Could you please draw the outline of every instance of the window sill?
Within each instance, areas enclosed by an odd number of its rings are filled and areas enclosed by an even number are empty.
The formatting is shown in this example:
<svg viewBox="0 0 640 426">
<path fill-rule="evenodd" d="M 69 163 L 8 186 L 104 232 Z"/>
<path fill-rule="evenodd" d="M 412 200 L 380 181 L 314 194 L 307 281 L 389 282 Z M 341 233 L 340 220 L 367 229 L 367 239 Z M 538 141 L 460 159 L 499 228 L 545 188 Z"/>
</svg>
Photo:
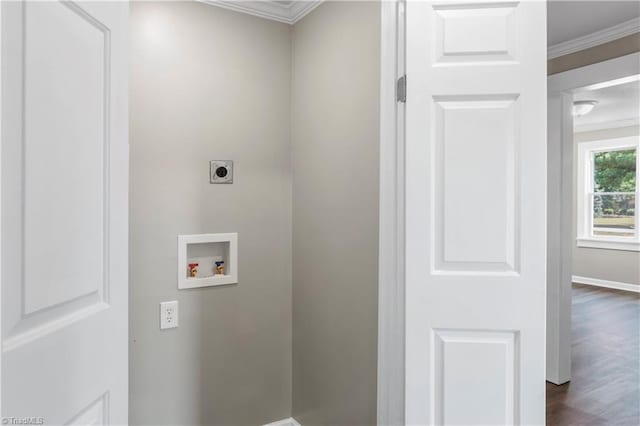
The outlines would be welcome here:
<svg viewBox="0 0 640 426">
<path fill-rule="evenodd" d="M 616 239 L 588 238 L 577 238 L 577 247 L 590 248 L 594 248 L 614 250 L 633 251 L 640 251 L 640 242 L 636 241 L 623 241 Z"/>
</svg>

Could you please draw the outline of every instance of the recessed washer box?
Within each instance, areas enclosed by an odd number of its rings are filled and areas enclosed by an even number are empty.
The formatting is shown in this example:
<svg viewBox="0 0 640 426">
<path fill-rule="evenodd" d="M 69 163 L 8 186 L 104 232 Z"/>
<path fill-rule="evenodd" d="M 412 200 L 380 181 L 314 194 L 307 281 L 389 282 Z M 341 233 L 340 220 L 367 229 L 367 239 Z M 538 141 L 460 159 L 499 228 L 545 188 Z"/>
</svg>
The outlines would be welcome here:
<svg viewBox="0 0 640 426">
<path fill-rule="evenodd" d="M 196 288 L 221 285 L 234 284 L 238 282 L 238 268 L 237 233 L 221 233 L 213 234 L 178 235 L 178 289 Z M 220 274 L 219 266 L 222 266 L 224 270 Z"/>
</svg>

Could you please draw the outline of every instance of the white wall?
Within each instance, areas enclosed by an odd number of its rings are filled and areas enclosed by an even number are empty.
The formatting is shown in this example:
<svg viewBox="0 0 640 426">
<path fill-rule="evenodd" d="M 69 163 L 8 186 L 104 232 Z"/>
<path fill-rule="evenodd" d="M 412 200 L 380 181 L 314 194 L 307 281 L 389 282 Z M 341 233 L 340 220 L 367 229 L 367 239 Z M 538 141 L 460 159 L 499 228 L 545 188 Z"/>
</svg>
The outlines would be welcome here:
<svg viewBox="0 0 640 426">
<path fill-rule="evenodd" d="M 290 125 L 290 26 L 196 2 L 131 2 L 130 157 L 130 424 L 260 425 L 291 416 L 291 174 L 289 133 Z M 239 232 L 239 283 L 235 285 L 177 291 L 176 249 L 178 233 Z M 210 185 L 208 181 L 208 160 L 229 158 L 236 163 L 233 185 Z M 159 331 L 159 302 L 179 300 L 180 328 Z"/>
<path fill-rule="evenodd" d="M 604 280 L 640 285 L 640 252 L 578 247 L 575 243 L 576 233 L 576 209 L 574 209 L 574 226 L 573 235 L 574 239 L 573 256 L 573 275 Z M 577 159 L 577 148 L 579 144 L 585 142 L 631 136 L 638 136 L 640 132 L 640 126 L 627 127 L 579 133 L 574 133 L 574 160 L 576 174 L 579 166 Z M 576 205 L 577 195 L 576 183 L 577 179 L 574 175 L 574 206 Z"/>
</svg>

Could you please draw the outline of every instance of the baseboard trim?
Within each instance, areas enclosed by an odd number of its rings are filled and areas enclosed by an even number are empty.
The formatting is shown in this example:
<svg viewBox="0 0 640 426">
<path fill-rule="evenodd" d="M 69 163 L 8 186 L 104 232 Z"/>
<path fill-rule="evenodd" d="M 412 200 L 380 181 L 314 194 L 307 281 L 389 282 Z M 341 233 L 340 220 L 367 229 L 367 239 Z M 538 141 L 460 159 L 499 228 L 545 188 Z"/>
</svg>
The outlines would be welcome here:
<svg viewBox="0 0 640 426">
<path fill-rule="evenodd" d="M 284 419 L 264 425 L 265 426 L 302 426 L 293 418 L 286 418 L 288 419 Z"/>
<path fill-rule="evenodd" d="M 574 283 L 583 284 L 614 289 L 640 293 L 640 285 L 637 285 L 628 283 L 605 280 L 593 278 L 579 276 L 573 275 L 572 280 Z"/>
</svg>

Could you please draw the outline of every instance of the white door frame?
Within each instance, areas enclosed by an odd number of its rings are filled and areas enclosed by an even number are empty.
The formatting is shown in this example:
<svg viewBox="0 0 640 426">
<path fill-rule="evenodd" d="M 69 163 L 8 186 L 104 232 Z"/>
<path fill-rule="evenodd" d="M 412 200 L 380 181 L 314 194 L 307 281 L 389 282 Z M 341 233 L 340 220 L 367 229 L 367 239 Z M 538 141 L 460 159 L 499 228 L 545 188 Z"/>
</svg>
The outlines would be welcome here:
<svg viewBox="0 0 640 426">
<path fill-rule="evenodd" d="M 3 141 L 2 136 L 3 123 L 2 122 L 2 98 L 3 100 L 2 91 L 2 72 L 3 64 L 1 50 L 0 48 L 0 148 Z M 2 340 L 0 337 L 0 417 L 3 413 L 2 409 L 2 357 L 3 349 Z M 2 329 L 2 278 L 2 262 L 0 262 L 0 332 Z M 1 154 L 2 150 L 0 149 L 0 212 L 1 210 L 1 205 L 2 195 L 1 191 L 2 185 L 2 158 Z M 0 46 L 2 46 L 2 8 L 0 3 Z M 0 238 L 2 234 L 2 222 L 0 219 Z M 1 245 L 0 243 L 0 259 L 2 258 Z"/>
<path fill-rule="evenodd" d="M 602 83 L 624 78 L 638 73 L 640 61 L 640 52 L 628 55 L 556 74 L 548 77 L 548 240 L 547 280 L 547 380 L 556 384 L 563 384 L 571 379 L 571 319 L 572 249 L 575 244 L 573 237 L 574 224 L 573 213 L 573 186 L 574 154 L 572 104 L 574 91 Z"/>
<path fill-rule="evenodd" d="M 396 101 L 396 82 L 405 72 L 404 43 L 405 0 L 381 1 L 381 17 L 380 154 L 379 233 L 378 322 L 378 344 L 377 425 L 404 425 L 405 392 L 404 375 L 404 325 L 405 321 L 404 286 L 404 124 L 404 103 Z"/>
</svg>

